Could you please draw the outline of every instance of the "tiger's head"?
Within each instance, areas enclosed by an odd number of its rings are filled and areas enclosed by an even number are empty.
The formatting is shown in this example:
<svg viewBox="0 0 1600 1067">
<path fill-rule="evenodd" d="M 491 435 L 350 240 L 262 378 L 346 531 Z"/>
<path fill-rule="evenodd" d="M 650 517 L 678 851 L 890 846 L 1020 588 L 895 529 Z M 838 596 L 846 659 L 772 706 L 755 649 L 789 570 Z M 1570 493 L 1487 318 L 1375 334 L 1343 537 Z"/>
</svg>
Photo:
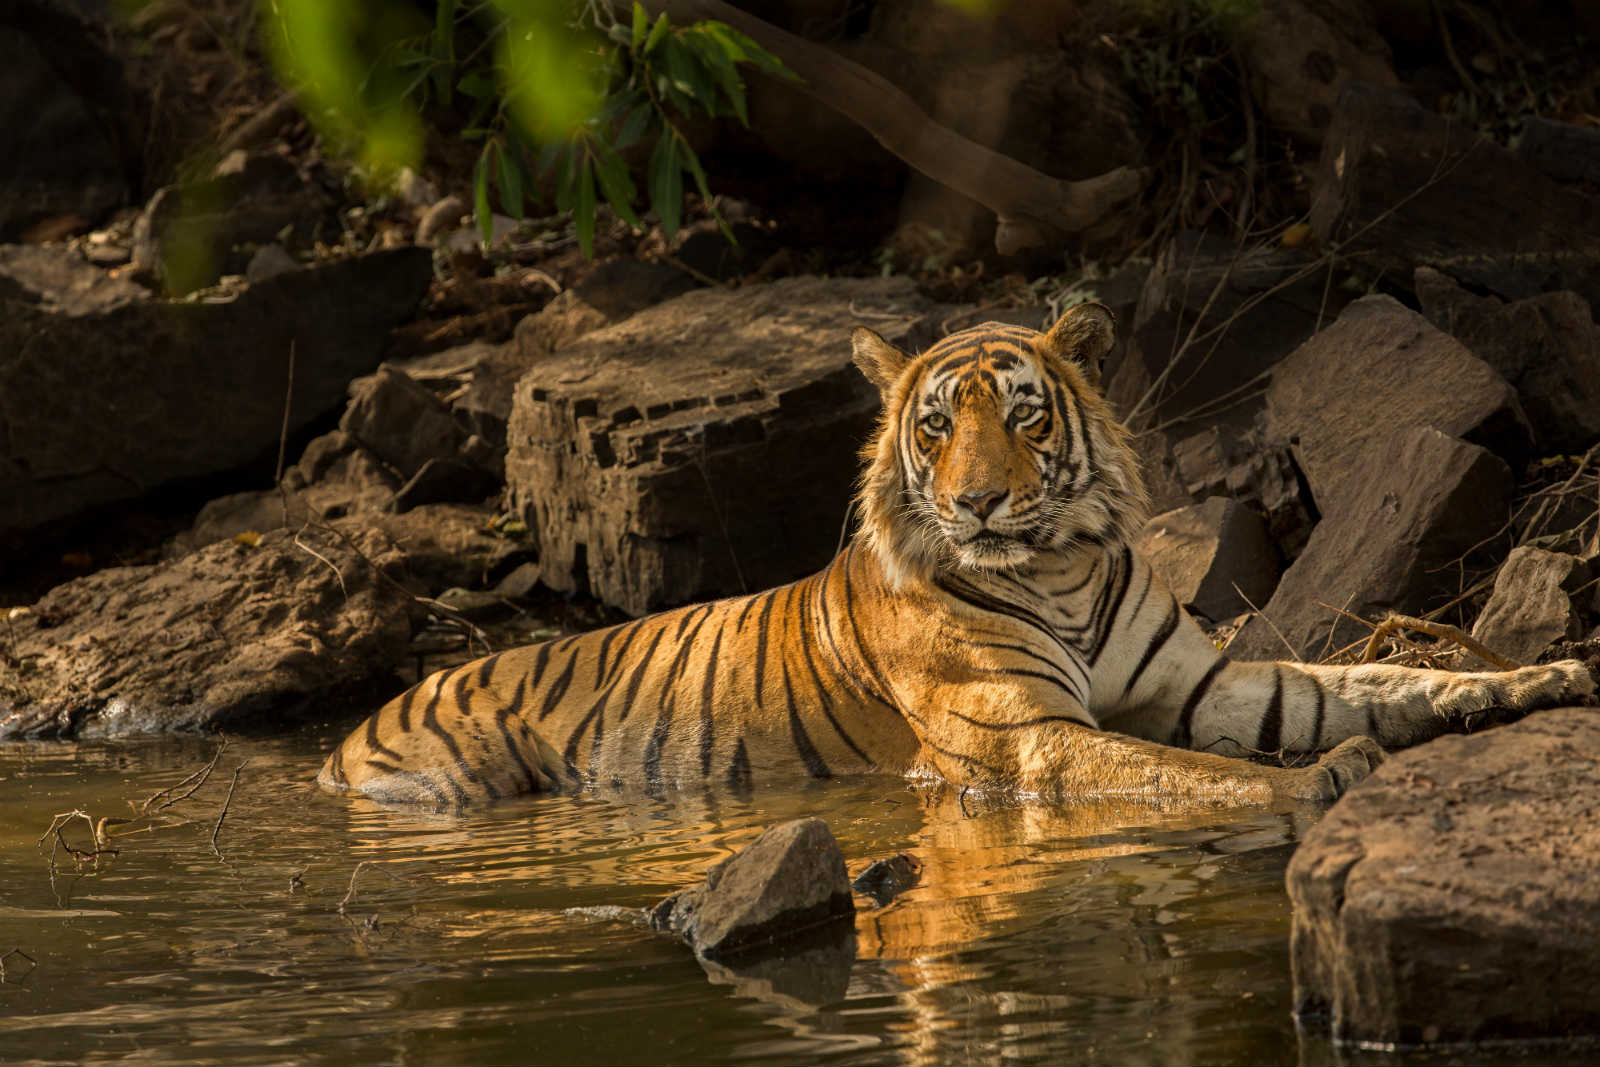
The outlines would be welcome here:
<svg viewBox="0 0 1600 1067">
<path fill-rule="evenodd" d="M 919 356 L 907 355 L 867 328 L 857 328 L 851 336 L 855 363 L 880 390 L 884 405 L 878 432 L 863 452 L 867 464 L 858 496 L 863 533 L 893 582 L 943 566 L 966 570 L 1011 570 L 1024 566 L 1040 552 L 1130 540 L 1143 517 L 1147 497 L 1126 432 L 1095 387 L 1099 363 L 1114 342 L 1113 316 L 1103 305 L 1088 303 L 1071 310 L 1046 334 L 993 321 L 952 334 Z"/>
</svg>

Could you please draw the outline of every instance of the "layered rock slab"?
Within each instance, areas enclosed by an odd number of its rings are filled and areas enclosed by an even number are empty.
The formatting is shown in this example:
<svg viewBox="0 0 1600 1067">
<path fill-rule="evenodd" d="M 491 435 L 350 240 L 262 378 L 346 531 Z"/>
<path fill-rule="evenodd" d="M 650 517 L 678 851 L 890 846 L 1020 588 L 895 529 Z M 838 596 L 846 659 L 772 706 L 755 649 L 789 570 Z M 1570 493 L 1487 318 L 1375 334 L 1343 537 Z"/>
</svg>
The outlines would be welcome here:
<svg viewBox="0 0 1600 1067">
<path fill-rule="evenodd" d="M 59 586 L 26 611 L 12 613 L 0 657 L 0 737 L 114 737 L 214 727 L 258 727 L 320 712 L 343 700 L 373 699 L 408 651 L 412 599 L 398 581 L 406 557 L 382 532 L 353 527 L 341 534 L 328 529 L 269 532 L 253 545 L 227 540 L 159 565 L 110 568 Z"/>
<path fill-rule="evenodd" d="M 1409 1045 L 1600 1034 L 1600 886 L 1600 715 L 1593 709 L 1559 709 L 1481 734 L 1446 737 L 1392 757 L 1333 807 L 1304 839 L 1288 867 L 1287 884 L 1294 911 L 1291 948 L 1296 1009 L 1301 1016 L 1325 1017 L 1335 1041 Z"/>
<path fill-rule="evenodd" d="M 907 279 L 826 279 L 806 277 L 738 289 L 692 291 L 536 358 L 515 390 L 508 432 L 507 482 L 513 507 L 539 540 L 542 581 L 560 592 L 587 591 L 633 615 L 697 599 L 759 590 L 811 572 L 831 558 L 840 540 L 862 444 L 871 433 L 879 406 L 877 393 L 852 365 L 848 335 L 854 325 L 868 325 L 902 348 L 914 349 L 934 338 L 918 321 L 934 308 Z"/>
</svg>

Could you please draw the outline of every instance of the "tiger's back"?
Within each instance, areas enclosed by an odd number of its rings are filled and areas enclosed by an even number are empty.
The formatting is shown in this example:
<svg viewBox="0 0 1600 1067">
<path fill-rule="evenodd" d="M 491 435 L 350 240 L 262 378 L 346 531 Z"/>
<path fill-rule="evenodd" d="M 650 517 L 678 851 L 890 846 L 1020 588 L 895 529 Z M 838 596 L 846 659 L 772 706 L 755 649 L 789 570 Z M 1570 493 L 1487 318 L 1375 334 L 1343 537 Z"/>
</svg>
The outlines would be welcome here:
<svg viewBox="0 0 1600 1067">
<path fill-rule="evenodd" d="M 702 783 L 744 786 L 778 773 L 821 777 L 876 771 L 904 773 L 913 763 L 918 743 L 887 692 L 889 683 L 861 642 L 864 579 L 854 548 L 811 577 L 762 593 L 681 608 L 595 631 L 501 652 L 431 676 L 384 706 L 327 758 L 317 780 L 326 788 L 361 792 L 383 801 L 451 807 L 597 782 L 663 787 Z"/>
</svg>

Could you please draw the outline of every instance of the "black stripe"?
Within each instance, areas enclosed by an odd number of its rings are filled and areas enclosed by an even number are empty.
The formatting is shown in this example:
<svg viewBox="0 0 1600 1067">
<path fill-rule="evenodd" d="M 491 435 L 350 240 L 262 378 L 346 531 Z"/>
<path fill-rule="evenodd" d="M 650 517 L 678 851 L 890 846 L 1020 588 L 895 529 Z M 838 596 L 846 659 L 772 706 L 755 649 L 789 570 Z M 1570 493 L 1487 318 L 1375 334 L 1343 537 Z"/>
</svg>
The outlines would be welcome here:
<svg viewBox="0 0 1600 1067">
<path fill-rule="evenodd" d="M 574 654 L 569 654 L 565 667 L 555 680 L 545 697 L 537 717 L 537 721 L 542 721 L 554 711 L 558 703 L 567 691 L 572 681 L 578 657 Z"/>
<path fill-rule="evenodd" d="M 625 721 L 631 711 L 641 683 L 666 632 L 666 626 L 658 628 L 654 637 L 631 675 L 627 686 L 624 692 L 622 705 L 618 719 L 619 723 Z"/>
<path fill-rule="evenodd" d="M 486 688 L 490 685 L 494 668 L 503 653 L 496 653 L 487 657 L 482 661 L 474 680 L 475 685 L 481 688 Z"/>
<path fill-rule="evenodd" d="M 1081 720 L 1068 716 L 1050 714 L 1024 720 L 1001 722 L 986 720 L 973 717 L 952 708 L 949 713 L 955 717 L 983 729 L 994 731 L 1006 731 L 1057 722 L 1071 723 L 1079 726 L 1087 725 Z"/>
<path fill-rule="evenodd" d="M 1197 684 L 1183 706 L 1173 732 L 1172 744 L 1176 747 L 1191 748 L 1193 739 L 1192 728 L 1193 718 L 1198 705 L 1228 661 L 1219 657 Z"/>
<path fill-rule="evenodd" d="M 789 723 L 793 742 L 811 778 L 831 778 L 832 774 L 828 766 L 811 741 L 800 719 L 786 659 L 781 662 L 781 676 L 789 718 Z"/>
<path fill-rule="evenodd" d="M 378 740 L 378 722 L 380 715 L 376 714 L 369 717 L 366 724 L 365 738 L 368 748 L 372 751 L 383 755 L 400 763 L 404 763 L 404 758 L 400 753 L 388 748 Z"/>
<path fill-rule="evenodd" d="M 526 783 L 525 792 L 535 792 L 537 785 L 537 776 L 522 754 L 521 750 L 509 727 L 509 720 L 512 714 L 509 709 L 503 708 L 496 713 L 496 720 L 505 743 L 507 751 L 523 772 Z M 531 736 L 531 731 L 519 718 L 518 722 L 524 735 Z"/>
<path fill-rule="evenodd" d="M 606 664 L 611 644 L 628 624 L 624 624 L 609 629 L 602 634 L 599 647 L 596 653 L 596 676 L 592 688 L 597 689 L 601 687 L 606 670 Z"/>
<path fill-rule="evenodd" d="M 615 682 L 628 662 L 628 652 L 634 642 L 643 631 L 645 622 L 654 621 L 651 617 L 624 625 L 626 636 L 623 642 L 617 649 L 612 663 L 604 669 L 605 677 L 603 681 L 598 677 L 594 687 L 599 688 L 602 684 L 609 685 Z"/>
<path fill-rule="evenodd" d="M 816 594 L 814 580 L 807 580 L 801 593 L 800 620 L 797 628 L 800 646 L 799 653 L 810 674 L 816 689 L 816 701 L 830 725 L 839 737 L 862 762 L 870 765 L 874 763 L 853 740 L 834 715 L 827 689 L 820 676 L 811 642 L 811 617 L 810 607 Z"/>
<path fill-rule="evenodd" d="M 1058 634 L 1045 620 L 1024 607 L 995 597 L 944 574 L 935 574 L 934 585 L 951 597 L 978 609 L 1007 617 L 1029 625 L 1048 637 L 1070 657 L 1074 654 Z"/>
<path fill-rule="evenodd" d="M 714 692 L 720 647 L 725 633 L 727 620 L 724 615 L 704 668 L 701 698 L 700 758 L 703 778 L 709 776 L 713 754 L 715 733 L 713 720 Z"/>
<path fill-rule="evenodd" d="M 450 754 L 454 765 L 470 782 L 482 786 L 492 800 L 500 798 L 499 790 L 486 780 L 467 762 L 453 733 L 445 729 L 438 720 L 437 712 L 443 696 L 444 687 L 442 679 L 432 699 L 425 706 L 422 717 L 422 727 L 438 737 Z M 464 670 L 457 670 L 452 689 L 452 703 L 457 710 L 465 709 L 471 698 L 467 692 L 468 676 Z"/>
<path fill-rule="evenodd" d="M 1161 625 L 1148 643 L 1142 656 L 1124 686 L 1124 695 L 1130 692 L 1141 675 L 1176 630 L 1179 620 L 1179 611 L 1175 599 L 1169 603 L 1168 613 Z"/>
<path fill-rule="evenodd" d="M 1110 603 L 1096 641 L 1088 656 L 1088 666 L 1094 667 L 1106 647 L 1115 628 L 1117 618 L 1131 582 L 1133 570 L 1131 552 L 1125 546 L 1121 556 L 1120 580 L 1117 584 L 1117 590 Z M 1130 615 L 1130 621 L 1138 616 L 1136 612 Z"/>
<path fill-rule="evenodd" d="M 1325 703 L 1325 691 L 1321 682 L 1313 676 L 1308 675 L 1316 694 L 1316 700 L 1314 716 L 1313 736 L 1311 741 L 1310 750 L 1315 752 L 1320 749 L 1324 725 Z"/>
<path fill-rule="evenodd" d="M 763 699 L 763 689 L 768 641 L 771 615 L 777 599 L 777 589 L 764 594 L 766 602 L 763 607 L 757 622 L 757 645 L 754 669 L 754 702 L 757 707 L 761 707 Z"/>
<path fill-rule="evenodd" d="M 749 791 L 753 784 L 752 770 L 744 741 L 741 737 L 738 742 L 730 765 L 727 780 L 729 785 L 736 789 Z"/>
<path fill-rule="evenodd" d="M 410 711 L 417 698 L 418 693 L 421 687 L 421 683 L 407 690 L 400 696 L 398 707 L 396 711 L 399 729 L 403 733 L 410 733 L 412 728 L 410 718 Z"/>
<path fill-rule="evenodd" d="M 1278 753 L 1282 748 L 1283 697 L 1284 693 L 1282 670 L 1274 664 L 1274 690 L 1260 725 L 1256 746 L 1256 751 L 1264 753 Z"/>
</svg>

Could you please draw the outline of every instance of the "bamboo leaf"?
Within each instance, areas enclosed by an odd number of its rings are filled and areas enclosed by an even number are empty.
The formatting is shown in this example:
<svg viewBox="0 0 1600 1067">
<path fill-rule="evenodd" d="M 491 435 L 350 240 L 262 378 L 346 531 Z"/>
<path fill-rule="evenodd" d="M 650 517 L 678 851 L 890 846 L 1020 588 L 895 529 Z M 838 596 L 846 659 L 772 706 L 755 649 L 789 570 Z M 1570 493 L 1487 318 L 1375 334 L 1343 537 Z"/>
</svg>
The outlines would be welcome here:
<svg viewBox="0 0 1600 1067">
<path fill-rule="evenodd" d="M 455 0 L 437 0 L 435 29 L 431 43 L 433 66 L 431 71 L 434 93 L 439 104 L 448 105 L 451 98 L 451 82 L 454 65 L 454 35 L 456 4 Z"/>
<path fill-rule="evenodd" d="M 613 145 L 619 150 L 624 150 L 630 147 L 640 139 L 649 127 L 655 114 L 653 106 L 647 100 L 635 108 L 623 122 Z"/>
<path fill-rule="evenodd" d="M 489 157 L 494 147 L 494 141 L 487 141 L 478 158 L 474 173 L 474 207 L 475 219 L 482 242 L 486 247 L 492 238 L 493 226 L 489 198 Z"/>
<path fill-rule="evenodd" d="M 524 189 L 523 176 L 525 161 L 523 154 L 513 143 L 498 148 L 499 173 L 498 180 L 503 210 L 519 221 L 524 218 Z"/>
<path fill-rule="evenodd" d="M 637 53 L 650 31 L 648 14 L 642 5 L 635 0 L 632 10 L 631 51 Z"/>
<path fill-rule="evenodd" d="M 581 174 L 577 182 L 576 199 L 573 210 L 574 221 L 580 246 L 586 258 L 592 259 L 594 254 L 594 239 L 596 208 L 596 196 L 594 179 L 590 159 L 586 156 L 583 163 Z"/>
<path fill-rule="evenodd" d="M 664 236 L 669 244 L 677 231 L 681 219 L 682 199 L 682 176 L 677 151 L 677 137 L 670 129 L 660 137 L 652 154 L 649 169 L 649 194 L 652 207 L 659 215 Z"/>
<path fill-rule="evenodd" d="M 643 49 L 645 56 L 653 53 L 663 38 L 665 38 L 670 27 L 667 15 L 664 11 L 659 17 L 651 29 Z"/>
<path fill-rule="evenodd" d="M 615 149 L 602 141 L 596 140 L 594 144 L 595 152 L 595 168 L 607 200 L 619 216 L 637 229 L 641 225 L 631 203 L 637 193 L 626 165 Z"/>
</svg>

